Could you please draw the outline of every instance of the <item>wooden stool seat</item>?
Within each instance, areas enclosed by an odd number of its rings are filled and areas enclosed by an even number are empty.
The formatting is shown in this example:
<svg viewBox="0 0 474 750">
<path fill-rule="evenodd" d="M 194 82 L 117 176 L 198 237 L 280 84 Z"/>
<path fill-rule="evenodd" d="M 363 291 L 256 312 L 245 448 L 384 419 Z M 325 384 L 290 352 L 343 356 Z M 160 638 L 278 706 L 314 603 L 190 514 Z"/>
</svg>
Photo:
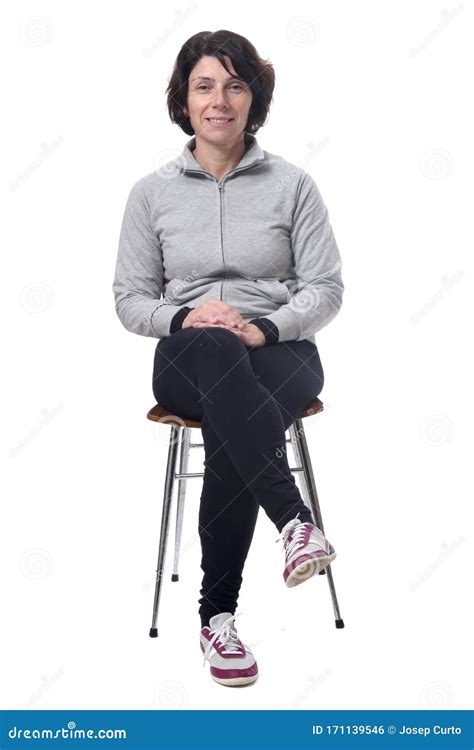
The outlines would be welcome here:
<svg viewBox="0 0 474 750">
<path fill-rule="evenodd" d="M 167 424 L 174 424 L 181 427 L 197 428 L 201 428 L 201 422 L 181 417 L 177 415 L 158 404 L 156 404 L 147 414 L 147 418 L 152 421 L 159 422 L 163 422 Z M 323 402 L 318 398 L 317 398 L 298 415 L 297 419 L 301 419 L 305 417 L 311 416 L 324 410 Z"/>
</svg>

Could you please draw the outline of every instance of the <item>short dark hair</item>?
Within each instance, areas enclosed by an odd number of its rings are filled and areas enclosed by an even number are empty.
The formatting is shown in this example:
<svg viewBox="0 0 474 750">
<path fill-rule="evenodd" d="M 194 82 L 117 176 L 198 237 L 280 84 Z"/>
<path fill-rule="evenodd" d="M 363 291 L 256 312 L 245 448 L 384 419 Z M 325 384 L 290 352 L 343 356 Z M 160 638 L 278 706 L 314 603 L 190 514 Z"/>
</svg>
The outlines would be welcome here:
<svg viewBox="0 0 474 750">
<path fill-rule="evenodd" d="M 223 29 L 213 32 L 205 31 L 195 34 L 184 43 L 179 52 L 166 90 L 168 111 L 171 121 L 179 125 L 186 134 L 195 135 L 189 116 L 184 113 L 183 108 L 187 104 L 188 83 L 190 72 L 202 56 L 216 56 L 229 74 L 224 55 L 230 58 L 237 74 L 252 90 L 252 101 L 245 130 L 254 135 L 266 121 L 272 99 L 275 82 L 274 68 L 270 62 L 261 58 L 249 40 L 239 34 Z"/>
</svg>

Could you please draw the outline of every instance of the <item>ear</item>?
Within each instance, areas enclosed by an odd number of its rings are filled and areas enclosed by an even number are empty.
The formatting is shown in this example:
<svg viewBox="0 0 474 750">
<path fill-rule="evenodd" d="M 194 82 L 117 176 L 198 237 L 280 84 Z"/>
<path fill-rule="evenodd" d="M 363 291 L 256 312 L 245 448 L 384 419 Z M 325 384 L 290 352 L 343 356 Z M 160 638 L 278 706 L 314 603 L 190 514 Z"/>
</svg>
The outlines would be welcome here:
<svg viewBox="0 0 474 750">
<path fill-rule="evenodd" d="M 186 115 L 184 116 L 188 116 L 188 111 L 186 106 L 183 106 L 183 113 Z"/>
</svg>

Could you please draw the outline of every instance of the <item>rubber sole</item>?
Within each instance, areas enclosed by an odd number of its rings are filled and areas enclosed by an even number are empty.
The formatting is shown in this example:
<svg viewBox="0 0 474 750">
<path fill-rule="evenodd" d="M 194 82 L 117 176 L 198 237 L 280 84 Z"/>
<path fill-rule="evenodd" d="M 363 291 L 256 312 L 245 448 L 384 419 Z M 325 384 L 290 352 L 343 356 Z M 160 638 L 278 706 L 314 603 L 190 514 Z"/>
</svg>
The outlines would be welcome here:
<svg viewBox="0 0 474 750">
<path fill-rule="evenodd" d="M 212 669 L 210 675 L 214 681 L 224 686 L 235 687 L 245 686 L 246 685 L 251 684 L 257 680 L 258 676 L 258 671 L 256 675 L 230 678 L 220 678 L 212 674 Z M 201 650 L 204 654 L 205 649 L 201 641 L 200 646 Z"/>
<path fill-rule="evenodd" d="M 252 684 L 254 682 L 258 679 L 258 674 L 251 677 L 233 678 L 226 680 L 221 679 L 213 676 L 211 671 L 211 676 L 214 681 L 222 685 L 232 687 L 244 686 L 248 684 Z"/>
<path fill-rule="evenodd" d="M 291 588 L 295 587 L 308 580 L 316 574 L 318 574 L 328 566 L 336 557 L 336 553 L 332 547 L 331 554 L 321 557 L 314 558 L 312 561 L 305 560 L 294 568 L 288 576 L 285 582 L 287 587 Z"/>
</svg>

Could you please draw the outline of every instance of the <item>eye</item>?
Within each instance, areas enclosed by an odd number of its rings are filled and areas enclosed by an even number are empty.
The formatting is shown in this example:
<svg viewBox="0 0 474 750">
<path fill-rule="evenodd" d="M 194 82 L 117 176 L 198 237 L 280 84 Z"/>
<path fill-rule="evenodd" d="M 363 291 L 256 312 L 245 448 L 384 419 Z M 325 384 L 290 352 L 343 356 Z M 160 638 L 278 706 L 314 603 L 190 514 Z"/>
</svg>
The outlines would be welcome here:
<svg viewBox="0 0 474 750">
<path fill-rule="evenodd" d="M 209 87 L 203 84 L 196 86 L 196 90 L 201 90 L 208 89 Z M 235 83 L 231 85 L 231 88 L 233 88 L 237 87 L 238 90 L 242 90 L 242 85 L 238 83 Z"/>
</svg>

